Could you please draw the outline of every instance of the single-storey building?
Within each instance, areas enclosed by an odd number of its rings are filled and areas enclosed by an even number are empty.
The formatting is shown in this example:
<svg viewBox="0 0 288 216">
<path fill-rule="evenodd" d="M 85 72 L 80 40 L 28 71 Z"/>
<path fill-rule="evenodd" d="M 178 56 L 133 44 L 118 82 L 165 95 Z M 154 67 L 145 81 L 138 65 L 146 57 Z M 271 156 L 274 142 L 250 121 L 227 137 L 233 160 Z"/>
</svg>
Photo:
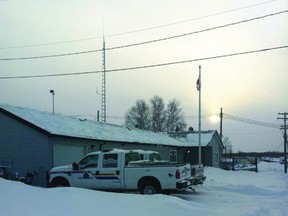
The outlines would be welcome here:
<svg viewBox="0 0 288 216">
<path fill-rule="evenodd" d="M 195 145 L 191 139 L 175 138 L 171 137 L 164 133 L 155 133 L 132 128 L 104 123 L 57 114 L 4 104 L 0 104 L 0 167 L 7 169 L 12 172 L 18 172 L 20 176 L 24 176 L 27 171 L 37 171 L 38 175 L 33 179 L 33 185 L 46 186 L 46 174 L 52 167 L 71 163 L 77 161 L 86 154 L 92 151 L 102 150 L 108 148 L 155 150 L 159 152 L 164 160 L 168 160 L 176 162 L 194 162 L 194 157 Z M 203 139 L 203 146 L 209 146 L 214 144 L 213 140 L 205 143 Z M 214 139 L 218 133 L 214 131 L 212 138 Z M 206 157 L 204 150 L 204 159 Z"/>
<path fill-rule="evenodd" d="M 219 135 L 216 130 L 210 130 L 208 131 L 201 131 L 201 161 L 204 166 L 221 167 L 222 154 L 224 147 Z M 188 162 L 192 164 L 195 164 L 199 162 L 199 135 L 198 131 L 186 131 L 188 132 L 183 132 L 168 134 L 172 137 L 176 139 L 181 142 L 181 149 L 180 147 L 177 154 L 182 155 L 183 162 Z"/>
</svg>

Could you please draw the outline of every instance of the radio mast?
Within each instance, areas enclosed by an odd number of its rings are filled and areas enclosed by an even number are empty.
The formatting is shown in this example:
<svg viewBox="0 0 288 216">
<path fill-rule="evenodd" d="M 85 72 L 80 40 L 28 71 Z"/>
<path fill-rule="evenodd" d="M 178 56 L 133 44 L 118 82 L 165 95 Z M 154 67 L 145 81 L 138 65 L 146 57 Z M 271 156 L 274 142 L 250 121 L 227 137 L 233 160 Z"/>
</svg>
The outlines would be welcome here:
<svg viewBox="0 0 288 216">
<path fill-rule="evenodd" d="M 103 35 L 103 41 L 102 58 L 102 92 L 101 97 L 102 95 L 101 108 L 101 121 L 104 123 L 106 123 L 106 73 L 105 56 L 105 39 Z"/>
</svg>

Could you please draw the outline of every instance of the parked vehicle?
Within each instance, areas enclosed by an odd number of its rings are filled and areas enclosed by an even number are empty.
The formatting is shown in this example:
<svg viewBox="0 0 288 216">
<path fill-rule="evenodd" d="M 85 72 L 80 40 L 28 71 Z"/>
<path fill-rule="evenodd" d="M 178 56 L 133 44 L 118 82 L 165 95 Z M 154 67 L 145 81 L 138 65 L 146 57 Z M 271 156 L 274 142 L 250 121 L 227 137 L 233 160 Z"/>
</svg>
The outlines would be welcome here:
<svg viewBox="0 0 288 216">
<path fill-rule="evenodd" d="M 248 171 L 253 171 L 257 172 L 258 170 L 257 162 L 257 158 L 253 158 L 253 159 L 246 157 L 234 157 L 232 160 L 232 170 L 235 171 L 243 170 Z"/>
<path fill-rule="evenodd" d="M 190 187 L 193 182 L 193 177 L 191 177 L 191 170 L 189 164 L 153 163 L 142 160 L 141 162 L 139 153 L 135 151 L 116 149 L 95 152 L 88 154 L 77 163 L 70 165 L 52 168 L 49 173 L 49 187 L 65 186 L 78 187 L 91 189 L 110 190 L 137 190 L 142 194 L 152 194 L 177 190 L 183 190 Z"/>
<path fill-rule="evenodd" d="M 204 168 L 203 164 L 191 164 L 191 174 L 194 179 L 193 184 L 194 185 L 203 184 L 206 178 L 206 176 L 204 176 Z M 155 163 L 168 162 L 161 159 L 161 155 L 156 151 L 154 151 L 134 150 L 136 151 L 140 154 L 141 160 L 147 160 L 151 161 Z M 173 163 L 175 162 L 171 162 L 169 163 Z"/>
</svg>

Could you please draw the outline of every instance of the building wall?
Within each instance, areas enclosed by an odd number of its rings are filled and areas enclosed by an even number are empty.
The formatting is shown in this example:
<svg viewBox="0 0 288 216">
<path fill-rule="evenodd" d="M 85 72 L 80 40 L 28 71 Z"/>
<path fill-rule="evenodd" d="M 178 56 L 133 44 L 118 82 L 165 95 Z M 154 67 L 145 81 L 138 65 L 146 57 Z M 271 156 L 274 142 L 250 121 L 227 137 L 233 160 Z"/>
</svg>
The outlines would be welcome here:
<svg viewBox="0 0 288 216">
<path fill-rule="evenodd" d="M 209 144 L 207 145 L 210 146 L 212 149 L 211 155 L 212 165 L 214 167 L 221 167 L 222 150 L 221 146 L 221 142 L 216 135 L 215 133 L 211 140 Z"/>
<path fill-rule="evenodd" d="M 206 146 L 202 146 L 201 151 L 201 156 L 202 164 L 205 166 L 221 167 L 222 149 L 222 144 L 217 133 L 216 134 L 215 132 L 210 141 Z M 179 152 L 180 156 L 179 157 L 180 161 L 178 162 L 188 162 L 192 164 L 197 164 L 199 161 L 199 148 L 197 147 L 187 147 L 185 148 L 180 148 Z M 183 158 L 183 161 L 181 161 L 181 158 Z"/>
<path fill-rule="evenodd" d="M 11 165 L 7 170 L 14 173 L 19 173 L 19 176 L 25 176 L 27 171 L 38 172 L 38 175 L 34 176 L 33 183 L 35 185 L 45 185 L 46 181 L 46 170 L 51 166 L 51 160 L 46 152 L 49 152 L 49 141 L 48 137 L 44 134 L 2 113 L 0 113 L 0 161 L 7 160 L 11 161 Z"/>
<path fill-rule="evenodd" d="M 199 148 L 197 147 L 189 147 L 185 148 L 181 148 L 179 151 L 179 162 L 188 162 L 191 164 L 198 164 L 199 162 Z M 212 166 L 211 152 L 211 147 L 207 147 L 201 147 L 201 163 L 205 166 Z M 182 160 L 180 159 L 183 158 Z"/>
</svg>

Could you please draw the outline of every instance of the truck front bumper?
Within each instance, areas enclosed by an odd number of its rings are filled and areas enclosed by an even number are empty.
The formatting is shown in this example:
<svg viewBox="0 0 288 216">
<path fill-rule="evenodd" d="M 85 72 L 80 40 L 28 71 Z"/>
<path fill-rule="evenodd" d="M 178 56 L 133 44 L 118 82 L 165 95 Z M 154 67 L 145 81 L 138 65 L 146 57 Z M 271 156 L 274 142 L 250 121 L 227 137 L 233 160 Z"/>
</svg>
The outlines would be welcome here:
<svg viewBox="0 0 288 216">
<path fill-rule="evenodd" d="M 193 185 L 194 181 L 194 177 L 190 177 L 190 178 L 180 181 L 176 183 L 176 188 L 179 190 L 184 190 L 192 185 Z"/>
</svg>

